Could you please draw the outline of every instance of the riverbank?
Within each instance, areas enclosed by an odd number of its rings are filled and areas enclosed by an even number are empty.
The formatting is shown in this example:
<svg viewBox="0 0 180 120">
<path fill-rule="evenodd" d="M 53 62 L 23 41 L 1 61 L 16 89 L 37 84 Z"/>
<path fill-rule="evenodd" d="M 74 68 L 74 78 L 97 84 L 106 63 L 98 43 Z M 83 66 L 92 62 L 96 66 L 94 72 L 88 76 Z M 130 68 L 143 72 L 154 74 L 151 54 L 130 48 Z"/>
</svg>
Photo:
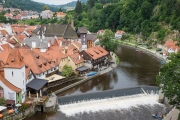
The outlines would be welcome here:
<svg viewBox="0 0 180 120">
<path fill-rule="evenodd" d="M 164 57 L 162 56 L 164 55 L 162 55 L 157 52 L 155 51 L 157 50 L 147 49 L 145 48 L 134 44 L 127 42 L 121 41 L 119 42 L 123 44 L 121 45 L 124 45 L 128 47 L 132 47 L 138 49 L 138 53 L 141 49 L 144 53 L 145 52 L 152 55 L 158 59 L 165 61 L 165 63 L 167 63 L 170 61 Z M 178 109 L 174 108 L 162 119 L 165 120 L 178 120 L 178 115 L 179 117 L 180 111 Z M 166 104 L 168 104 L 167 102 Z"/>
<path fill-rule="evenodd" d="M 162 55 L 158 53 L 160 52 L 156 52 L 158 51 L 152 49 L 148 49 L 144 47 L 142 47 L 132 43 L 123 41 L 120 41 L 121 44 L 127 46 L 128 47 L 132 47 L 137 49 L 138 51 L 136 52 L 138 52 L 142 51 L 154 56 L 155 57 L 160 60 L 162 60 L 167 63 L 170 61 L 165 57 Z"/>
</svg>

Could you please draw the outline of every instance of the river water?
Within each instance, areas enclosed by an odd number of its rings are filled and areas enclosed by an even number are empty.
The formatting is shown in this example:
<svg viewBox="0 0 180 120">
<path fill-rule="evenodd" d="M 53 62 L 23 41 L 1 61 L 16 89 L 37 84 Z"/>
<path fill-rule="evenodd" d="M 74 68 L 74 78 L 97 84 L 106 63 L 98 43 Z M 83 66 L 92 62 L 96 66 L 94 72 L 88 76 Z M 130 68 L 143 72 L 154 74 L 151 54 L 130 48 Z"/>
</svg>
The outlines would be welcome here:
<svg viewBox="0 0 180 120">
<path fill-rule="evenodd" d="M 120 65 L 118 65 L 115 69 L 108 73 L 97 77 L 87 82 L 77 86 L 64 92 L 60 94 L 58 94 L 59 97 L 64 96 L 75 95 L 84 93 L 88 93 L 107 90 L 114 89 L 133 87 L 137 86 L 142 85 L 156 86 L 155 78 L 159 71 L 160 65 L 161 67 L 159 60 L 153 56 L 149 54 L 142 52 L 136 52 L 136 49 L 134 48 L 129 47 L 121 45 L 117 51 L 116 53 L 120 59 Z M 95 112 L 91 111 L 84 111 L 84 113 L 76 113 L 68 114 L 62 111 L 59 111 L 55 113 L 41 113 L 39 112 L 31 117 L 26 119 L 27 120 L 43 120 L 47 119 L 52 120 L 112 120 L 110 119 L 117 120 L 135 120 L 133 119 L 140 120 L 149 120 L 153 119 L 150 114 L 161 111 L 162 112 L 166 112 L 166 107 L 160 104 L 159 105 L 156 99 L 159 97 L 156 95 L 152 95 L 151 98 L 142 97 L 142 95 L 139 99 L 133 98 L 131 100 L 135 99 L 133 100 L 135 101 L 130 103 L 134 103 L 131 107 L 127 107 L 126 109 L 122 106 L 120 106 L 116 109 L 110 110 L 112 109 L 100 110 Z M 62 88 L 64 85 L 50 89 L 53 91 Z M 149 102 L 142 104 L 138 104 L 139 102 L 148 101 L 149 99 Z M 154 105 L 148 104 L 153 102 L 154 100 Z M 66 83 L 66 85 L 71 84 L 71 81 L 70 83 Z"/>
</svg>

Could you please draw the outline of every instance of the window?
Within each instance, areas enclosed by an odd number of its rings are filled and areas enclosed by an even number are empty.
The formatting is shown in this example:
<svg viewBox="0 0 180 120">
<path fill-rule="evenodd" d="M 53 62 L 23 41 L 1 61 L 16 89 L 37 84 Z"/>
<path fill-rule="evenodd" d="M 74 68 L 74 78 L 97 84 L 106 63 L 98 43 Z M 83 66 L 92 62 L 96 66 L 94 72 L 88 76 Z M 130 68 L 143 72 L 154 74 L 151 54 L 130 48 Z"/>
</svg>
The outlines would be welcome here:
<svg viewBox="0 0 180 120">
<path fill-rule="evenodd" d="M 12 78 L 13 76 L 13 70 L 12 72 Z"/>
<path fill-rule="evenodd" d="M 24 77 L 24 72 L 22 72 L 22 76 Z"/>
</svg>

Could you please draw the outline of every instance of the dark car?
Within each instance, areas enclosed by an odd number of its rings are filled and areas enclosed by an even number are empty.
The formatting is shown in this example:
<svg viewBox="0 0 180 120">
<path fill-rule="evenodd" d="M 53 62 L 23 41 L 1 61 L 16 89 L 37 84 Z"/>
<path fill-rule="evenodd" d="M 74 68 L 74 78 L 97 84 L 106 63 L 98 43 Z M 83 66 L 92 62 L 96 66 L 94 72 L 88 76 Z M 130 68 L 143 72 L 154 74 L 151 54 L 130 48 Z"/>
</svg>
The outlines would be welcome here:
<svg viewBox="0 0 180 120">
<path fill-rule="evenodd" d="M 162 49 L 161 48 L 157 48 L 156 51 L 162 51 Z"/>
</svg>

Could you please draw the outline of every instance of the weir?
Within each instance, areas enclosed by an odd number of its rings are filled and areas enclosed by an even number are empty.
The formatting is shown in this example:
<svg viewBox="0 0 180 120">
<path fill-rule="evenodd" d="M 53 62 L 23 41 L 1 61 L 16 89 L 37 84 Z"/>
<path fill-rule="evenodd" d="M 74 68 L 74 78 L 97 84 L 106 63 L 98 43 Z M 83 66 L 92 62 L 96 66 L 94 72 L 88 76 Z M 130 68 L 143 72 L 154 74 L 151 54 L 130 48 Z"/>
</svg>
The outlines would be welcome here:
<svg viewBox="0 0 180 120">
<path fill-rule="evenodd" d="M 98 99 L 113 98 L 118 97 L 129 96 L 141 94 L 146 94 L 144 93 L 148 94 L 153 93 L 158 94 L 158 87 L 154 86 L 141 86 L 137 87 L 134 87 L 121 89 L 109 90 L 100 92 L 90 93 L 76 95 L 60 97 L 58 99 L 59 104 L 62 105 L 66 104 L 75 103 L 82 101 L 85 101 L 93 99 Z"/>
<path fill-rule="evenodd" d="M 126 110 L 134 108 L 141 109 L 142 107 L 143 106 L 149 108 L 156 106 L 163 107 L 163 105 L 158 102 L 158 87 L 146 86 L 142 86 L 140 87 L 128 88 L 124 89 L 110 90 L 102 92 L 90 93 L 86 94 L 76 95 L 58 98 L 59 104 L 59 110 L 67 116 L 74 116 L 78 114 L 93 113 L 98 113 L 102 111 L 112 111 L 117 110 L 119 111 Z"/>
</svg>

